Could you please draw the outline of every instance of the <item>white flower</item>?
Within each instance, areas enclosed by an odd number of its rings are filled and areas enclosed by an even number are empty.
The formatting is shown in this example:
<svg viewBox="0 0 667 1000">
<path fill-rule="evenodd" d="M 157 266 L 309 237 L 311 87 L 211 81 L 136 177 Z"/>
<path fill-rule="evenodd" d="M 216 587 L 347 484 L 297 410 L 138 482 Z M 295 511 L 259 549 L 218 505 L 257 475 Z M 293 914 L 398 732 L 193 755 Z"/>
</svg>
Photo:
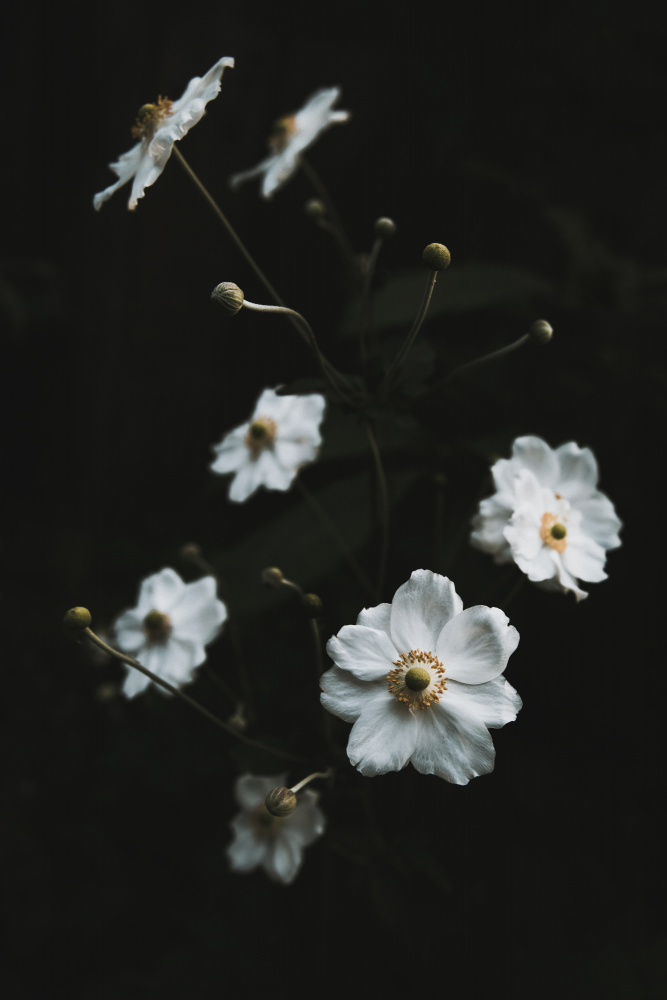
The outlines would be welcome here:
<svg viewBox="0 0 667 1000">
<path fill-rule="evenodd" d="M 332 124 L 347 121 L 351 114 L 347 111 L 332 111 L 331 108 L 340 96 L 340 89 L 336 87 L 317 91 L 300 110 L 277 121 L 274 127 L 274 131 L 268 141 L 271 155 L 255 167 L 247 171 L 236 174 L 230 180 L 231 187 L 235 187 L 244 181 L 264 173 L 261 192 L 265 198 L 270 198 L 275 190 L 287 181 L 297 169 L 300 163 L 301 154 Z"/>
<path fill-rule="evenodd" d="M 238 778 L 235 785 L 235 797 L 243 811 L 230 822 L 235 836 L 227 851 L 231 869 L 240 873 L 247 873 L 261 865 L 269 878 L 287 885 L 293 882 L 302 863 L 303 850 L 324 833 L 325 817 L 317 806 L 318 794 L 310 789 L 299 793 L 297 806 L 288 816 L 281 818 L 270 815 L 264 803 L 267 795 L 275 787 L 285 785 L 286 774 L 264 777 L 245 774 Z"/>
<path fill-rule="evenodd" d="M 576 581 L 598 582 L 608 577 L 603 568 L 607 551 L 621 545 L 618 535 L 621 523 L 610 500 L 596 488 L 598 477 L 597 463 L 591 450 L 570 442 L 552 450 L 540 437 L 526 436 L 514 440 L 511 458 L 498 460 L 491 469 L 497 493 L 481 502 L 479 511 L 473 520 L 472 545 L 492 555 L 497 563 L 515 562 L 530 580 L 563 592 L 572 591 L 578 601 L 588 594 L 579 588 Z"/>
<path fill-rule="evenodd" d="M 262 485 L 269 489 L 284 491 L 290 487 L 301 465 L 315 459 L 321 442 L 319 426 L 324 414 L 325 398 L 319 394 L 278 396 L 275 390 L 266 389 L 261 394 L 249 422 L 237 427 L 223 438 L 220 444 L 214 446 L 216 457 L 210 467 L 216 474 L 235 473 L 229 489 L 229 500 L 242 503 Z"/>
<path fill-rule="evenodd" d="M 520 637 L 501 609 L 478 606 L 465 609 L 450 580 L 429 570 L 417 570 L 396 592 L 392 603 L 362 610 L 355 625 L 344 626 L 326 647 L 335 664 L 321 679 L 323 707 L 347 722 L 354 722 L 347 749 L 350 760 L 362 774 L 373 776 L 402 769 L 410 762 L 420 773 L 435 774 L 455 784 L 467 784 L 470 778 L 493 771 L 495 752 L 488 728 L 499 728 L 514 720 L 522 704 L 517 692 L 501 675 Z"/>
<path fill-rule="evenodd" d="M 136 208 L 138 199 L 143 197 L 145 188 L 153 184 L 162 172 L 171 153 L 173 144 L 180 139 L 201 119 L 205 112 L 205 105 L 218 94 L 222 75 L 225 67 L 234 67 L 234 58 L 224 57 L 217 62 L 203 78 L 196 77 L 191 80 L 181 98 L 173 102 L 160 96 L 156 104 L 143 105 L 131 134 L 139 140 L 133 148 L 120 156 L 118 161 L 109 165 L 111 170 L 118 176 L 118 181 L 94 197 L 93 204 L 97 210 L 115 191 L 134 177 L 128 208 L 132 210 Z"/>
<path fill-rule="evenodd" d="M 178 687 L 191 682 L 195 668 L 202 664 L 206 658 L 205 646 L 216 638 L 227 616 L 226 606 L 216 597 L 216 582 L 212 576 L 207 576 L 187 585 L 174 570 L 166 568 L 141 582 L 137 607 L 126 611 L 115 620 L 114 629 L 117 645 L 162 679 Z M 145 675 L 130 667 L 123 689 L 127 697 L 133 697 L 145 689 L 151 682 Z"/>
</svg>

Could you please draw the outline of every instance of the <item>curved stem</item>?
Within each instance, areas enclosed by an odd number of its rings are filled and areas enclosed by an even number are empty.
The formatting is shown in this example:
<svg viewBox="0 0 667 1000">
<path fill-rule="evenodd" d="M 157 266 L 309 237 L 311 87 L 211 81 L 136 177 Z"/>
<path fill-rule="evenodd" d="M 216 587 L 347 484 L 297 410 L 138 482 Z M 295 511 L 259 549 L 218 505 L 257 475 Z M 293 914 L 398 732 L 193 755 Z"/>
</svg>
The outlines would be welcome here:
<svg viewBox="0 0 667 1000">
<path fill-rule="evenodd" d="M 316 772 L 312 773 L 289 789 L 294 793 L 296 793 L 314 779 L 319 778 L 327 779 L 331 777 L 334 769 L 330 766 L 325 772 Z"/>
<path fill-rule="evenodd" d="M 370 254 L 365 272 L 361 297 L 360 326 L 360 349 L 362 365 L 365 369 L 367 361 L 367 349 L 366 334 L 369 324 L 371 311 L 370 304 L 370 296 L 371 286 L 380 250 L 384 242 L 383 238 L 379 237 L 375 240 Z"/>
<path fill-rule="evenodd" d="M 371 422 L 367 420 L 365 426 L 374 462 L 379 490 L 379 498 L 378 507 L 382 536 L 377 585 L 378 595 L 382 594 L 388 561 L 390 510 L 388 490 L 380 451 Z"/>
<path fill-rule="evenodd" d="M 531 339 L 530 334 L 525 334 L 509 345 L 499 349 L 465 364 L 456 369 L 440 380 L 423 393 L 420 398 L 440 389 L 462 373 L 478 366 L 497 359 L 506 355 L 520 348 Z"/>
<path fill-rule="evenodd" d="M 402 346 L 387 372 L 380 386 L 380 391 L 389 389 L 393 380 L 406 358 L 427 314 L 438 272 L 437 270 L 431 270 L 419 310 L 411 328 Z"/>
<path fill-rule="evenodd" d="M 216 725 L 242 742 L 256 747 L 277 756 L 294 761 L 303 762 L 304 758 L 272 747 L 262 742 L 245 736 L 232 726 L 220 719 L 194 699 L 158 676 L 131 657 L 116 650 L 98 637 L 90 628 L 86 627 L 83 631 L 97 646 L 121 661 L 138 670 L 156 684 L 180 698 Z"/>
</svg>

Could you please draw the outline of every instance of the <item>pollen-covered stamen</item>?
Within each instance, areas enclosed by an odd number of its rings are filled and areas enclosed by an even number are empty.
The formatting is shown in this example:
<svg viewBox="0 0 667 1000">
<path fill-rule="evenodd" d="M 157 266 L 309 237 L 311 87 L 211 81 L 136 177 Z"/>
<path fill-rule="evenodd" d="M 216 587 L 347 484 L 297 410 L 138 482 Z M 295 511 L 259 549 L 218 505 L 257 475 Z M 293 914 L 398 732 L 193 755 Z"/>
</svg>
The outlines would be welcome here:
<svg viewBox="0 0 667 1000">
<path fill-rule="evenodd" d="M 416 708 L 425 709 L 438 702 L 446 689 L 445 672 L 442 662 L 430 652 L 424 652 L 416 648 L 408 653 L 400 653 L 398 661 L 394 661 L 394 669 L 387 675 L 388 689 L 397 702 L 406 704 L 411 712 Z"/>
<path fill-rule="evenodd" d="M 156 104 L 145 104 L 140 108 L 134 125 L 131 130 L 133 138 L 150 140 L 153 136 L 157 128 L 162 122 L 166 118 L 173 114 L 172 108 L 173 102 L 167 98 L 159 97 Z"/>
<path fill-rule="evenodd" d="M 275 440 L 277 429 L 275 422 L 271 418 L 265 417 L 259 417 L 254 419 L 249 428 L 245 438 L 245 443 L 248 448 L 255 457 L 264 450 L 271 447 Z"/>
<path fill-rule="evenodd" d="M 258 837 L 263 838 L 273 837 L 284 822 L 284 818 L 278 817 L 271 814 L 267 808 L 264 802 L 260 802 L 254 807 L 251 818 L 254 831 Z"/>
<path fill-rule="evenodd" d="M 273 130 L 268 140 L 268 145 L 271 152 L 276 153 L 282 152 L 287 146 L 297 130 L 296 125 L 296 116 L 292 114 L 279 119 L 274 123 Z"/>
<path fill-rule="evenodd" d="M 172 630 L 172 625 L 170 619 L 167 615 L 155 610 L 151 610 L 145 617 L 142 623 L 142 630 L 149 644 L 154 644 L 164 642 L 168 637 Z"/>
<path fill-rule="evenodd" d="M 540 532 L 540 536 L 545 544 L 560 553 L 565 551 L 567 543 L 567 529 L 563 522 L 565 519 L 547 511 L 542 517 Z"/>
</svg>

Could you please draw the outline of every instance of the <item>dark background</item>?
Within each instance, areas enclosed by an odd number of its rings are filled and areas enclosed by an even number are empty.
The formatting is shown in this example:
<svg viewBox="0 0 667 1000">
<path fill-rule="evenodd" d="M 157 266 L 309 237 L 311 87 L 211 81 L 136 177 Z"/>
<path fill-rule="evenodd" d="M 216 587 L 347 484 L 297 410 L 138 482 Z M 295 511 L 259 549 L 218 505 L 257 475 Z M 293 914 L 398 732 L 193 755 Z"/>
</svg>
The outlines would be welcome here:
<svg viewBox="0 0 667 1000">
<path fill-rule="evenodd" d="M 450 996 L 475 996 L 490 987 L 515 996 L 657 998 L 665 992 L 663 674 L 665 369 L 660 358 L 667 309 L 664 31 L 637 6 L 590 4 L 531 17 L 503 6 L 384 4 L 380 14 L 368 3 L 187 5 L 26 5 L 6 18 L 5 184 L 0 310 L 4 346 L 6 457 L 3 714 L 6 995 L 90 1000 L 349 993 L 422 989 L 430 977 Z M 314 373 L 313 364 L 287 323 L 246 313 L 228 321 L 208 300 L 218 281 L 236 280 L 253 301 L 265 301 L 263 291 L 174 160 L 131 214 L 125 188 L 95 214 L 91 197 L 114 179 L 105 165 L 131 146 L 129 130 L 139 106 L 163 93 L 173 98 L 224 54 L 237 58 L 206 116 L 181 146 L 288 303 L 306 314 L 333 358 L 350 372 L 359 368 L 355 340 L 338 336 L 347 290 L 335 248 L 301 211 L 312 191 L 301 173 L 265 204 L 252 181 L 232 195 L 225 180 L 260 160 L 271 123 L 322 86 L 339 85 L 353 119 L 324 135 L 309 157 L 328 184 L 357 251 L 369 251 L 375 217 L 393 216 L 399 233 L 383 252 L 377 280 L 389 351 L 420 300 L 420 251 L 434 239 L 450 246 L 454 263 L 440 279 L 420 345 L 431 345 L 437 374 L 515 339 L 541 314 L 557 331 L 547 349 L 527 348 L 462 380 L 417 409 L 412 430 L 387 420 L 379 426 L 393 501 L 393 540 L 385 599 L 421 565 L 451 575 L 464 602 L 505 606 L 522 639 L 506 673 L 525 701 L 517 722 L 496 733 L 497 770 L 462 789 L 409 770 L 368 781 L 344 765 L 321 802 L 330 824 L 291 888 L 228 872 L 225 856 L 235 774 L 252 766 L 276 774 L 282 767 L 246 757 L 208 724 L 153 692 L 131 703 L 117 695 L 123 668 L 90 655 L 60 629 L 62 612 L 76 603 L 88 606 L 100 631 L 135 600 L 139 580 L 169 564 L 190 580 L 197 574 L 178 554 L 183 543 L 197 541 L 221 574 L 256 686 L 257 734 L 276 738 L 323 763 L 308 633 L 292 602 L 258 585 L 259 569 L 273 563 L 324 600 L 323 641 L 355 618 L 365 599 L 296 493 L 258 495 L 239 508 L 226 500 L 226 481 L 209 474 L 210 445 L 248 416 L 260 389 Z M 609 580 L 593 586 L 585 603 L 541 592 L 467 546 L 468 517 L 489 489 L 488 467 L 524 432 L 592 447 L 601 465 L 601 484 L 624 521 L 623 546 L 608 558 Z M 359 431 L 331 414 L 321 460 L 302 474 L 375 572 L 379 538 L 369 518 L 369 463 Z M 236 684 L 230 629 L 210 650 L 209 665 Z M 223 717 L 234 709 L 203 671 L 192 692 Z M 391 298 L 392 281 L 402 274 L 409 292 Z"/>
</svg>

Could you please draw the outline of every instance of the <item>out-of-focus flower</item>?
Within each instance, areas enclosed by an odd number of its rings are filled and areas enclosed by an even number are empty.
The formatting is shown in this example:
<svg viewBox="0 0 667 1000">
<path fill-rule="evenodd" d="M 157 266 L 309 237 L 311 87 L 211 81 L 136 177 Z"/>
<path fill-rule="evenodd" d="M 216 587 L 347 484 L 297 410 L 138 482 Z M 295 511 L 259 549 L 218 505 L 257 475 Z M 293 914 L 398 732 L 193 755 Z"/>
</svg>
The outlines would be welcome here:
<svg viewBox="0 0 667 1000">
<path fill-rule="evenodd" d="M 471 778 L 494 770 L 495 749 L 488 728 L 499 728 L 514 720 L 522 704 L 518 694 L 502 675 L 520 637 L 501 609 L 478 606 L 465 609 L 450 579 L 426 570 L 417 570 L 396 592 L 392 603 L 362 610 L 355 625 L 344 626 L 328 643 L 327 651 L 336 664 L 321 677 L 322 703 L 327 710 L 353 724 L 347 749 L 350 760 L 362 774 L 373 776 L 403 769 L 410 762 L 420 773 L 435 774 L 455 784 L 467 784 Z"/>
<path fill-rule="evenodd" d="M 145 104 L 140 108 L 136 122 L 132 130 L 133 138 L 140 140 L 130 150 L 119 157 L 118 161 L 108 166 L 119 177 L 116 182 L 103 191 L 95 195 L 93 202 L 95 209 L 99 210 L 102 204 L 120 187 L 134 178 L 128 206 L 132 211 L 136 208 L 138 199 L 143 197 L 145 188 L 153 184 L 162 172 L 171 153 L 173 144 L 184 136 L 204 115 L 206 104 L 219 93 L 221 85 L 220 81 L 225 67 L 234 67 L 234 58 L 222 57 L 203 78 L 196 77 L 191 80 L 181 98 L 173 102 L 160 96 L 155 104 Z"/>
<path fill-rule="evenodd" d="M 244 774 L 237 779 L 235 786 L 235 797 L 242 811 L 230 822 L 235 838 L 226 850 L 232 871 L 247 873 L 261 865 L 269 878 L 287 885 L 293 882 L 303 862 L 303 850 L 324 833 L 325 819 L 317 804 L 319 794 L 309 789 L 299 792 L 296 808 L 286 817 L 271 816 L 265 804 L 266 797 L 275 787 L 285 785 L 286 774 L 266 777 Z"/>
<path fill-rule="evenodd" d="M 195 668 L 202 664 L 206 658 L 205 646 L 216 638 L 227 616 L 226 606 L 216 597 L 216 582 L 212 576 L 207 576 L 187 585 L 173 569 L 166 568 L 142 581 L 137 607 L 122 613 L 115 621 L 113 626 L 117 645 L 162 679 L 178 687 L 191 682 Z M 145 675 L 130 667 L 123 689 L 127 697 L 134 697 L 152 683 Z"/>
<path fill-rule="evenodd" d="M 263 197 L 270 198 L 274 192 L 289 179 L 299 166 L 301 155 L 331 124 L 347 121 L 351 114 L 347 111 L 332 111 L 332 106 L 340 96 L 340 89 L 336 87 L 317 91 L 300 110 L 277 121 L 268 142 L 271 155 L 255 167 L 231 177 L 230 183 L 233 188 L 246 180 L 264 174 L 261 191 Z"/>
<path fill-rule="evenodd" d="M 540 437 L 526 436 L 514 440 L 511 459 L 501 459 L 492 466 L 492 472 L 497 493 L 481 502 L 479 511 L 473 520 L 472 545 L 493 555 L 497 563 L 515 562 L 531 581 L 562 592 L 572 591 L 578 601 L 587 596 L 576 581 L 599 582 L 607 577 L 604 567 L 607 551 L 621 545 L 618 533 L 621 523 L 609 498 L 597 489 L 598 471 L 596 460 L 591 450 L 570 442 L 552 450 Z"/>
<path fill-rule="evenodd" d="M 235 473 L 229 489 L 229 500 L 242 503 L 262 485 L 269 489 L 284 491 L 289 488 L 302 465 L 315 459 L 322 440 L 319 429 L 325 407 L 325 397 L 319 394 L 278 396 L 275 390 L 266 389 L 261 394 L 249 422 L 234 429 L 223 438 L 220 444 L 214 446 L 216 457 L 210 468 L 218 474 Z"/>
</svg>

